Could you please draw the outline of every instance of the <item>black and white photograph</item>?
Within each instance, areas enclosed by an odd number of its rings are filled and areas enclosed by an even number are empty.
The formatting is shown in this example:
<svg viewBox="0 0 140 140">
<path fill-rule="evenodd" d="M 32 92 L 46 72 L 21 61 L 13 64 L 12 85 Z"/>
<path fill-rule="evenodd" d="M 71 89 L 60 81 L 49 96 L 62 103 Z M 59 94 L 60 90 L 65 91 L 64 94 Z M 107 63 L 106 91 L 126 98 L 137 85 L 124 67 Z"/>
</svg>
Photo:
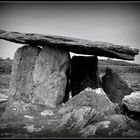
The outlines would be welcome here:
<svg viewBox="0 0 140 140">
<path fill-rule="evenodd" d="M 105 139 L 112 138 L 127 139 L 131 138 L 140 139 L 140 51 L 140 1 L 46 1 L 0 1 L 0 138 L 21 139 L 31 139 L 35 138 L 40 139 L 47 139 L 51 138 L 56 139 L 83 139 L 93 139 L 100 138 Z"/>
</svg>

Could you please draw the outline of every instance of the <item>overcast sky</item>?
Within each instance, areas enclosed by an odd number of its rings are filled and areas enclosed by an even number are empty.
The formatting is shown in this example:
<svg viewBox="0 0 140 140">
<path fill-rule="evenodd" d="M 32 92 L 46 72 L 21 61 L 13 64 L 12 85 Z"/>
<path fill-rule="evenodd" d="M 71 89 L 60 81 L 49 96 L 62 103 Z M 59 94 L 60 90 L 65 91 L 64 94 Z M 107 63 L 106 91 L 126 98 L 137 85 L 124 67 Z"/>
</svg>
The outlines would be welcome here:
<svg viewBox="0 0 140 140">
<path fill-rule="evenodd" d="M 128 45 L 132 47 L 139 48 L 140 50 L 140 3 L 96 3 L 79 3 L 53 3 L 29 3 L 25 2 L 20 4 L 16 3 L 0 3 L 0 29 L 23 32 L 32 33 L 39 33 L 57 35 L 72 37 L 81 38 L 90 40 L 95 41 L 103 41 L 110 42 L 115 44 L 124 45 Z M 17 44 L 6 41 L 0 40 L 0 57 L 8 58 L 7 57 L 13 58 L 15 52 L 17 48 L 22 46 L 21 44 Z M 139 63 L 140 65 L 140 55 L 137 55 L 134 62 Z"/>
</svg>

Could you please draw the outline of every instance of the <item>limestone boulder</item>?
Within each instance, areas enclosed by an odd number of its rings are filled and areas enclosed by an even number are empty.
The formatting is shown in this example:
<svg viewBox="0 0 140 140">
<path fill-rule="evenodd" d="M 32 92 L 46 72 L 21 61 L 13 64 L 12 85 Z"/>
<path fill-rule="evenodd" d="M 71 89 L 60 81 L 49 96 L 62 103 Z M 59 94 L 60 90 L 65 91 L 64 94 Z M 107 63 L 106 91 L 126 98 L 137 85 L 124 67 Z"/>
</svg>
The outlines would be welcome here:
<svg viewBox="0 0 140 140">
<path fill-rule="evenodd" d="M 131 118 L 138 120 L 140 120 L 140 92 L 138 91 L 134 91 L 136 92 L 133 92 L 129 95 L 124 96 L 124 98 L 122 100 L 121 109 L 123 113 L 124 114 L 130 117 Z"/>
<path fill-rule="evenodd" d="M 122 100 L 125 95 L 129 95 L 132 91 L 133 93 L 133 90 L 124 79 L 122 79 L 120 75 L 113 71 L 112 69 L 108 68 L 106 69 L 106 73 L 102 78 L 102 85 L 103 89 L 106 93 L 110 100 L 114 103 L 121 103 Z"/>
<path fill-rule="evenodd" d="M 95 123 L 103 120 L 105 116 L 116 114 L 115 107 L 113 103 L 109 100 L 107 96 L 101 88 L 95 89 L 95 90 L 91 88 L 86 88 L 86 89 L 82 91 L 78 94 L 76 95 L 67 102 L 59 109 L 58 113 L 63 116 L 62 117 L 62 118 L 59 125 L 58 126 L 55 130 L 55 132 L 60 133 L 64 132 L 68 135 L 76 135 L 76 137 L 79 133 L 81 135 L 79 132 L 85 128 L 83 127 L 85 127 L 91 123 Z"/>
<path fill-rule="evenodd" d="M 101 87 L 101 83 L 100 78 L 98 72 L 98 60 L 97 56 L 73 56 L 71 62 L 71 68 L 70 83 L 70 87 L 72 94 L 72 96 L 74 96 L 83 90 L 88 87 L 95 89 Z"/>
<path fill-rule="evenodd" d="M 51 48 L 50 46 L 46 47 L 43 47 L 37 58 L 35 65 L 33 74 L 34 92 L 34 97 L 33 102 L 36 103 L 42 104 L 47 106 L 54 107 L 59 104 L 61 104 L 65 97 L 67 85 L 68 78 L 67 77 L 67 72 L 69 68 L 70 56 L 68 52 L 62 49 Z"/>
<path fill-rule="evenodd" d="M 96 109 L 96 111 L 103 112 L 108 115 L 110 114 L 114 114 L 116 113 L 115 108 L 116 110 L 116 107 L 109 99 L 106 94 L 103 90 L 102 88 L 93 89 L 91 88 L 86 88 L 86 89 L 82 91 L 78 94 L 76 95 L 67 102 L 65 103 L 64 107 L 67 107 L 80 108 L 84 106 L 88 106 L 92 108 Z"/>
<path fill-rule="evenodd" d="M 122 105 L 125 105 L 129 110 L 133 111 L 140 112 L 140 91 L 135 91 L 137 92 L 133 92 L 129 95 L 124 96 L 123 100 L 122 101 Z"/>
<path fill-rule="evenodd" d="M 90 88 L 86 88 L 86 89 L 82 91 L 77 95 L 76 95 L 63 105 L 58 112 L 61 116 L 62 114 L 62 118 L 59 125 L 58 126 L 55 130 L 55 132 L 60 133 L 64 133 L 68 135 L 69 136 L 78 136 L 83 137 L 85 130 L 86 132 L 85 128 L 93 124 L 95 125 L 100 122 L 105 121 L 107 116 L 113 115 L 116 114 L 115 106 L 109 99 L 105 93 L 101 88 L 94 89 Z"/>
</svg>

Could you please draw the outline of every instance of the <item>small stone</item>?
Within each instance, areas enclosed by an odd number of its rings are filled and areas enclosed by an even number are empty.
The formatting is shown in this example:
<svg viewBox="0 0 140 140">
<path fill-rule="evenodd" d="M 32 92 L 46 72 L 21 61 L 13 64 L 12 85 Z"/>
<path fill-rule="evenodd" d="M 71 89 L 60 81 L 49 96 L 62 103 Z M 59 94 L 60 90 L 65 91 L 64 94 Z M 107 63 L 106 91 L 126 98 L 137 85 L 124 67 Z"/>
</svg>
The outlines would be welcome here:
<svg viewBox="0 0 140 140">
<path fill-rule="evenodd" d="M 45 111 L 41 112 L 41 115 L 45 116 L 49 115 L 50 116 L 55 114 L 51 111 L 53 110 L 43 110 Z"/>
<path fill-rule="evenodd" d="M 1 97 L 0 102 L 7 101 L 9 99 L 2 99 Z"/>
<path fill-rule="evenodd" d="M 30 119 L 34 119 L 34 117 L 33 116 L 25 115 L 24 116 L 24 117 Z"/>
<path fill-rule="evenodd" d="M 32 133 L 33 132 L 37 132 L 41 131 L 44 126 L 43 126 L 40 128 L 41 127 L 37 128 L 36 128 L 34 124 L 30 125 L 26 124 L 28 125 L 24 126 L 25 130 L 26 128 L 28 132 Z"/>
<path fill-rule="evenodd" d="M 7 99 L 9 97 L 7 95 L 3 94 L 0 93 L 0 100 L 2 98 Z"/>
<path fill-rule="evenodd" d="M 108 128 L 110 123 L 110 121 L 104 121 L 103 123 L 102 121 L 103 128 Z"/>
<path fill-rule="evenodd" d="M 34 132 L 35 128 L 34 129 L 34 125 L 28 125 L 24 126 L 25 130 L 26 128 L 28 132 Z"/>
<path fill-rule="evenodd" d="M 3 102 L 8 100 L 8 96 L 4 94 L 1 94 L 0 92 L 0 102 Z"/>
</svg>

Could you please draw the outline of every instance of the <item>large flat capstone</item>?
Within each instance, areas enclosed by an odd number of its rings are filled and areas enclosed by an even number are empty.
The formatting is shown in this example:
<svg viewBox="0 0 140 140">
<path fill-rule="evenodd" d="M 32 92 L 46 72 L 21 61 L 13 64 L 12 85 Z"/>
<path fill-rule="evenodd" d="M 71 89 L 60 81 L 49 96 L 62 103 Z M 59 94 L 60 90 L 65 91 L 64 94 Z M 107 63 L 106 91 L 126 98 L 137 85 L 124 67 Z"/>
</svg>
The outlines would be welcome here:
<svg viewBox="0 0 140 140">
<path fill-rule="evenodd" d="M 115 58 L 127 60 L 134 60 L 134 56 L 138 54 L 139 52 L 139 50 L 138 49 L 129 47 L 130 46 L 116 45 L 111 43 L 96 41 L 93 42 L 93 41 L 86 40 L 75 38 L 59 36 L 47 35 L 40 34 L 26 33 L 12 32 L 1 30 L 0 31 L 0 39 L 2 39 L 17 43 L 26 44 L 33 44 L 41 46 L 45 46 L 49 44 L 51 44 L 53 48 L 54 47 L 62 48 L 68 51 L 80 54 L 87 54 L 92 55 L 103 56 L 113 58 Z"/>
</svg>

